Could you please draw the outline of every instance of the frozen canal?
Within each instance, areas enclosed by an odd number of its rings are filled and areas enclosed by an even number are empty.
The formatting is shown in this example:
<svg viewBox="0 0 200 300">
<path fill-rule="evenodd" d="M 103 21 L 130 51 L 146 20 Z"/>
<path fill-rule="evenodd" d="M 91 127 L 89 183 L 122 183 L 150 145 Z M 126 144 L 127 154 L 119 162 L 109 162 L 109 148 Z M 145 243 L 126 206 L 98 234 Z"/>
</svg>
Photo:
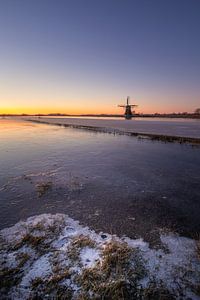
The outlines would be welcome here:
<svg viewBox="0 0 200 300">
<path fill-rule="evenodd" d="M 61 118 L 53 117 L 55 118 L 41 117 L 39 119 L 36 117 L 32 119 L 35 119 L 39 121 L 44 121 L 53 124 L 55 123 L 60 124 L 65 124 L 75 126 L 84 126 L 101 128 L 105 128 L 111 130 L 117 130 L 121 132 L 128 132 L 151 135 L 162 135 L 178 137 L 182 137 L 195 138 L 200 140 L 200 120 L 194 119 L 173 119 L 145 118 L 137 118 L 130 120 L 126 120 L 122 118 L 106 118 L 102 120 L 101 118 Z"/>
<path fill-rule="evenodd" d="M 78 129 L 66 128 L 16 120 L 0 119 L 0 228 L 5 228 L 28 216 L 44 213 L 54 213 L 61 212 L 81 221 L 82 224 L 87 225 L 94 229 L 121 235 L 127 235 L 132 238 L 141 236 L 148 240 L 154 240 L 157 231 L 161 228 L 176 231 L 183 235 L 194 237 L 200 230 L 200 147 L 194 147 L 186 145 L 173 144 L 147 140 L 140 140 L 134 137 L 113 135 L 104 133 L 96 133 Z"/>
</svg>

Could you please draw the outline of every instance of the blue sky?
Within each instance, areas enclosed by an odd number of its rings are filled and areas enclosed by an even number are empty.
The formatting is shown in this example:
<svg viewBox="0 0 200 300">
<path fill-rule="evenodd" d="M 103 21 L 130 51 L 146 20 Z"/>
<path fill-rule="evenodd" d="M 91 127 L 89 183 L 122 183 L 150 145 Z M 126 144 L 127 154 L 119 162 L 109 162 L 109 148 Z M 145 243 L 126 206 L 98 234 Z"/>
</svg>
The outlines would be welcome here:
<svg viewBox="0 0 200 300">
<path fill-rule="evenodd" d="M 76 0 L 70 1 L 52 0 L 0 0 L 0 112 L 36 112 L 97 113 L 121 113 L 120 109 L 116 105 L 124 101 L 127 95 L 131 96 L 133 102 L 139 103 L 138 112 L 157 112 L 192 111 L 200 105 L 200 0 L 120 0 L 100 0 Z"/>
</svg>

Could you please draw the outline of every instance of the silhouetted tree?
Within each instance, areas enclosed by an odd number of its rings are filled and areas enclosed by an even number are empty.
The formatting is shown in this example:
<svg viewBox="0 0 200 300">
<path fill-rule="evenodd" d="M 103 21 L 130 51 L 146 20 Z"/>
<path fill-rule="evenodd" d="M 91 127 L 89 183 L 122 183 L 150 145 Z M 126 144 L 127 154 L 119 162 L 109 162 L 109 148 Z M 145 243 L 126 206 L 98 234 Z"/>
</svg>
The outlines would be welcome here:
<svg viewBox="0 0 200 300">
<path fill-rule="evenodd" d="M 195 114 L 200 114 L 200 108 L 196 108 L 198 109 L 195 109 Z"/>
</svg>

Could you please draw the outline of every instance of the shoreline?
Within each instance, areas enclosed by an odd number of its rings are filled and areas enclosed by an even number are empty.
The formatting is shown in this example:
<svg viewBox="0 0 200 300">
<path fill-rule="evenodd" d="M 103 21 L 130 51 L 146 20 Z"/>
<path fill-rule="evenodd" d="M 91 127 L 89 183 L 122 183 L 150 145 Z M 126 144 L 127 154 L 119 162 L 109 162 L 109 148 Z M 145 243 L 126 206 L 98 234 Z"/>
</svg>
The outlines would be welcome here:
<svg viewBox="0 0 200 300">
<path fill-rule="evenodd" d="M 83 118 L 87 117 L 96 118 L 121 118 L 125 119 L 125 117 L 122 113 L 122 115 L 108 114 L 85 114 L 75 115 L 65 114 L 61 114 L 57 113 L 59 114 L 35 114 L 31 115 L 27 114 L 0 114 L 0 117 L 4 118 L 7 117 L 59 117 L 67 117 L 65 118 L 72 117 L 79 118 L 79 117 Z M 157 119 L 161 118 L 166 119 L 171 119 L 196 120 L 200 120 L 200 114 L 195 114 L 190 113 L 186 114 L 144 114 L 140 115 L 141 114 L 135 114 L 131 117 L 134 118 L 145 118 L 149 119 L 150 118 Z"/>
<path fill-rule="evenodd" d="M 136 132 L 123 130 L 116 128 L 110 128 L 91 125 L 72 124 L 60 122 L 52 122 L 44 120 L 28 119 L 23 119 L 24 120 L 37 123 L 52 125 L 72 128 L 79 129 L 89 130 L 92 131 L 102 133 L 114 134 L 131 136 L 143 139 L 148 139 L 154 141 L 159 141 L 166 142 L 170 143 L 175 142 L 182 144 L 182 143 L 196 145 L 200 145 L 200 137 L 198 138 L 193 137 L 181 136 L 162 134 L 149 133 L 141 132 Z"/>
</svg>

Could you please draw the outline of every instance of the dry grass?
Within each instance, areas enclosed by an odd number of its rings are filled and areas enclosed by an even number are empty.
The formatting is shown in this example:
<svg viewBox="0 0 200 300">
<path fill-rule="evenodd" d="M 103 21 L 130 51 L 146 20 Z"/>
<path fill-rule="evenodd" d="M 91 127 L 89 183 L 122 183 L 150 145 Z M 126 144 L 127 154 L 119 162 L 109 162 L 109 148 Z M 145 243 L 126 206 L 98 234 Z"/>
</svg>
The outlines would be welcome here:
<svg viewBox="0 0 200 300">
<path fill-rule="evenodd" d="M 148 287 L 142 290 L 142 299 L 147 300 L 152 300 L 150 299 L 157 300 L 175 300 L 176 298 L 175 296 L 171 294 L 168 290 L 161 285 L 162 286 L 157 287 L 155 282 L 152 282 Z"/>
<path fill-rule="evenodd" d="M 56 285 L 60 282 L 66 279 L 69 279 L 70 278 L 72 274 L 69 269 L 63 269 L 65 270 L 60 270 L 49 279 L 48 284 L 49 285 Z"/>
<path fill-rule="evenodd" d="M 62 270 L 59 274 L 56 274 L 52 275 L 49 279 L 45 279 L 45 280 L 40 277 L 36 277 L 31 283 L 31 295 L 30 299 L 43 299 L 43 297 L 49 294 L 51 295 L 51 299 L 65 299 L 67 300 L 72 299 L 72 291 L 70 288 L 60 284 L 61 281 L 70 278 L 71 274 L 69 270 L 67 268 L 66 270 Z"/>
<path fill-rule="evenodd" d="M 80 248 L 89 247 L 94 248 L 96 244 L 89 236 L 80 235 L 76 237 L 72 242 L 72 246 Z"/>
<path fill-rule="evenodd" d="M 138 281 L 146 275 L 145 270 L 140 258 L 138 251 L 129 247 L 126 243 L 122 243 L 115 241 L 110 241 L 106 246 L 102 254 L 102 262 L 96 265 L 96 267 L 89 269 L 84 269 L 81 275 L 78 275 L 76 279 L 78 284 L 81 286 L 83 293 L 83 299 L 86 294 L 92 293 L 92 298 L 89 297 L 88 299 L 111 299 L 115 300 L 124 299 L 137 299 L 137 289 Z M 134 270 L 132 264 L 131 264 L 134 259 Z"/>
<path fill-rule="evenodd" d="M 125 243 L 120 243 L 115 241 L 111 241 L 113 242 L 108 243 L 104 250 L 102 254 L 103 258 L 102 267 L 103 272 L 105 272 L 107 276 L 110 276 L 111 272 L 113 272 L 116 274 L 121 274 L 124 268 L 126 268 L 130 261 L 131 254 L 133 253 L 133 249 L 129 248 L 127 244 Z"/>
<path fill-rule="evenodd" d="M 43 278 L 38 277 L 31 281 L 31 292 L 30 299 L 44 299 L 47 295 L 53 299 L 72 299 L 73 293 L 71 286 L 65 286 L 69 283 L 77 285 L 80 289 L 77 293 L 77 300 L 95 300 L 99 299 L 110 300 L 127 300 L 131 299 L 142 300 L 174 300 L 175 298 L 161 283 L 153 282 L 146 288 L 141 287 L 140 282 L 147 274 L 142 257 L 141 251 L 136 248 L 129 247 L 126 242 L 117 241 L 114 239 L 109 242 L 104 242 L 103 246 L 99 246 L 96 242 L 89 237 L 82 234 L 73 238 L 67 250 L 56 250 L 56 247 L 50 259 L 52 269 L 52 273 Z M 32 246 L 40 255 L 42 251 L 49 250 L 51 239 L 49 236 L 54 236 L 54 232 L 59 232 L 65 223 L 59 222 L 52 222 L 48 225 L 44 223 L 40 222 L 35 226 L 33 231 L 29 231 L 12 249 L 16 250 L 25 245 Z M 33 260 L 30 256 L 21 249 L 16 258 L 18 264 L 16 268 L 11 269 L 7 268 L 3 268 L 0 272 L 0 285 L 2 294 L 9 294 L 10 288 L 20 283 L 24 270 L 28 269 Z M 101 253 L 101 257 L 92 268 L 84 268 L 81 263 L 80 252 L 85 247 L 95 248 Z M 39 231 L 45 231 L 45 236 L 36 236 L 34 230 Z M 200 259 L 200 239 L 197 243 L 197 254 Z M 200 286 L 198 286 L 193 289 L 197 295 L 200 294 Z M 68 255 L 69 261 L 65 255 Z M 81 268 L 81 272 L 77 267 Z"/>
<path fill-rule="evenodd" d="M 57 229 L 58 227 L 58 229 L 63 228 L 64 224 L 65 226 L 65 222 L 64 217 L 63 219 L 62 217 L 57 220 L 52 220 L 54 221 L 50 224 L 46 224 L 44 221 L 44 220 L 39 221 L 36 225 L 35 223 L 33 228 L 29 228 L 30 231 L 36 231 L 34 230 L 43 231 L 48 231 L 46 230 L 51 231 L 56 233 L 58 233 L 54 231 Z"/>
<path fill-rule="evenodd" d="M 47 289 L 53 290 L 54 288 L 56 289 L 58 284 L 62 281 L 71 277 L 71 273 L 69 269 L 65 269 L 63 270 L 59 269 L 56 274 L 54 273 L 49 279 L 45 279 L 45 280 L 40 277 L 36 277 L 36 278 L 32 280 L 31 284 L 32 288 L 32 290 L 37 289 L 39 285 L 44 285 L 48 288 Z"/>
<path fill-rule="evenodd" d="M 200 297 L 200 283 L 199 285 L 195 287 L 194 291 L 196 295 Z"/>
<path fill-rule="evenodd" d="M 52 189 L 52 182 L 48 181 L 50 182 L 46 182 L 38 183 L 36 186 L 36 190 L 39 198 L 46 194 L 48 191 Z"/>
<path fill-rule="evenodd" d="M 65 225 L 65 220 L 61 218 L 62 219 L 56 220 L 55 220 L 50 224 L 46 224 L 42 221 L 38 222 L 35 226 L 34 224 L 34 228 L 29 228 L 29 230 L 31 233 L 43 232 L 43 235 L 45 232 L 45 234 L 48 239 L 53 238 L 61 232 Z"/>
<path fill-rule="evenodd" d="M 93 268 L 83 268 L 81 273 L 77 274 L 71 267 L 79 263 L 79 258 L 80 250 L 85 247 L 96 247 L 96 243 L 88 236 L 80 235 L 74 238 L 70 246 L 69 252 L 71 251 L 72 260 L 68 267 L 63 267 L 59 262 L 59 258 L 56 253 L 54 260 L 54 265 L 52 269 L 53 274 L 45 278 L 37 277 L 31 282 L 31 288 L 30 299 L 43 299 L 47 295 L 53 299 L 72 299 L 73 291 L 71 287 L 65 285 L 65 279 L 73 283 L 77 284 L 80 289 L 77 296 L 77 300 L 98 300 L 102 299 L 107 300 L 127 300 L 131 299 L 140 300 L 174 300 L 175 298 L 165 288 L 160 285 L 159 288 L 156 283 L 152 283 L 146 288 L 142 289 L 139 282 L 143 278 L 147 275 L 140 252 L 137 248 L 129 247 L 127 243 L 114 240 L 108 242 L 102 250 L 102 255 L 101 260 L 97 262 Z M 14 269 L 5 268 L 0 274 L 0 279 L 2 291 L 9 291 L 12 286 L 18 284 L 23 276 L 23 272 L 20 272 L 20 268 L 27 262 L 29 258 L 28 254 L 22 252 L 16 257 L 19 261 L 19 266 Z M 27 243 L 36 247 L 40 247 L 43 241 L 29 234 L 23 238 L 23 243 Z"/>
<path fill-rule="evenodd" d="M 21 252 L 16 256 L 16 259 L 18 262 L 17 266 L 15 268 L 11 268 L 5 267 L 0 269 L 0 289 L 9 290 L 13 285 L 18 284 L 21 279 L 23 275 L 23 273 L 22 269 L 25 264 L 30 258 L 30 257 L 27 253 Z"/>
<path fill-rule="evenodd" d="M 27 245 L 31 246 L 31 247 L 36 249 L 38 250 L 42 250 L 42 248 L 46 248 L 48 246 L 44 244 L 45 237 L 43 236 L 35 236 L 28 233 L 22 238 L 22 239 L 12 246 L 12 250 L 16 251 L 17 250 L 21 248 L 22 246 Z"/>
<path fill-rule="evenodd" d="M 69 248 L 68 249 L 68 256 L 71 260 L 75 261 L 80 259 L 79 258 L 80 252 L 82 248 L 87 247 L 94 248 L 96 244 L 95 243 L 89 236 L 80 235 L 76 237 L 75 237 L 71 243 Z"/>
<path fill-rule="evenodd" d="M 196 242 L 196 246 L 197 256 L 200 261 L 200 237 Z"/>
<path fill-rule="evenodd" d="M 19 267 L 10 269 L 6 267 L 0 270 L 0 289 L 3 289 L 8 290 L 14 285 L 18 283 L 21 277 L 20 274 L 20 269 L 18 268 Z"/>
<path fill-rule="evenodd" d="M 18 250 L 25 245 L 31 246 L 33 248 L 40 252 L 40 253 L 45 251 L 49 248 L 50 250 L 51 246 L 50 247 L 51 243 L 54 239 L 56 235 L 59 235 L 63 228 L 65 224 L 64 220 L 63 222 L 54 223 L 48 226 L 39 223 L 33 228 L 28 229 L 29 232 L 23 236 L 20 240 L 10 245 L 10 250 L 14 250 L 14 251 Z M 39 235 L 41 234 L 40 231 L 44 235 Z"/>
<path fill-rule="evenodd" d="M 18 261 L 19 259 L 19 263 L 18 267 L 21 268 L 25 265 L 26 262 L 30 259 L 30 255 L 26 254 L 28 253 L 22 252 L 20 253 L 18 253 L 17 257 L 16 257 Z"/>
<path fill-rule="evenodd" d="M 196 242 L 196 251 L 198 259 L 200 260 L 200 237 L 198 237 L 198 240 Z M 198 286 L 196 286 L 195 291 L 195 292 L 199 297 L 200 295 L 200 282 Z"/>
<path fill-rule="evenodd" d="M 49 289 L 46 290 L 44 295 L 48 294 L 46 293 L 53 295 L 48 299 L 63 300 L 71 300 L 73 295 L 73 293 L 72 289 L 66 286 L 62 285 L 58 285 L 53 287 L 52 286 L 53 290 Z M 44 299 L 43 297 L 40 299 Z"/>
<path fill-rule="evenodd" d="M 44 224 L 41 220 L 41 222 L 38 222 L 34 227 L 32 230 L 33 231 L 44 231 L 46 229 Z"/>
<path fill-rule="evenodd" d="M 38 247 L 38 245 L 39 245 L 44 241 L 45 237 L 43 236 L 34 236 L 30 234 L 28 234 L 24 236 L 22 240 L 22 244 L 28 244 L 34 247 Z"/>
<path fill-rule="evenodd" d="M 40 277 L 38 277 L 34 278 L 31 282 L 31 289 L 33 290 L 37 289 L 39 285 L 44 284 L 44 280 Z"/>
</svg>

